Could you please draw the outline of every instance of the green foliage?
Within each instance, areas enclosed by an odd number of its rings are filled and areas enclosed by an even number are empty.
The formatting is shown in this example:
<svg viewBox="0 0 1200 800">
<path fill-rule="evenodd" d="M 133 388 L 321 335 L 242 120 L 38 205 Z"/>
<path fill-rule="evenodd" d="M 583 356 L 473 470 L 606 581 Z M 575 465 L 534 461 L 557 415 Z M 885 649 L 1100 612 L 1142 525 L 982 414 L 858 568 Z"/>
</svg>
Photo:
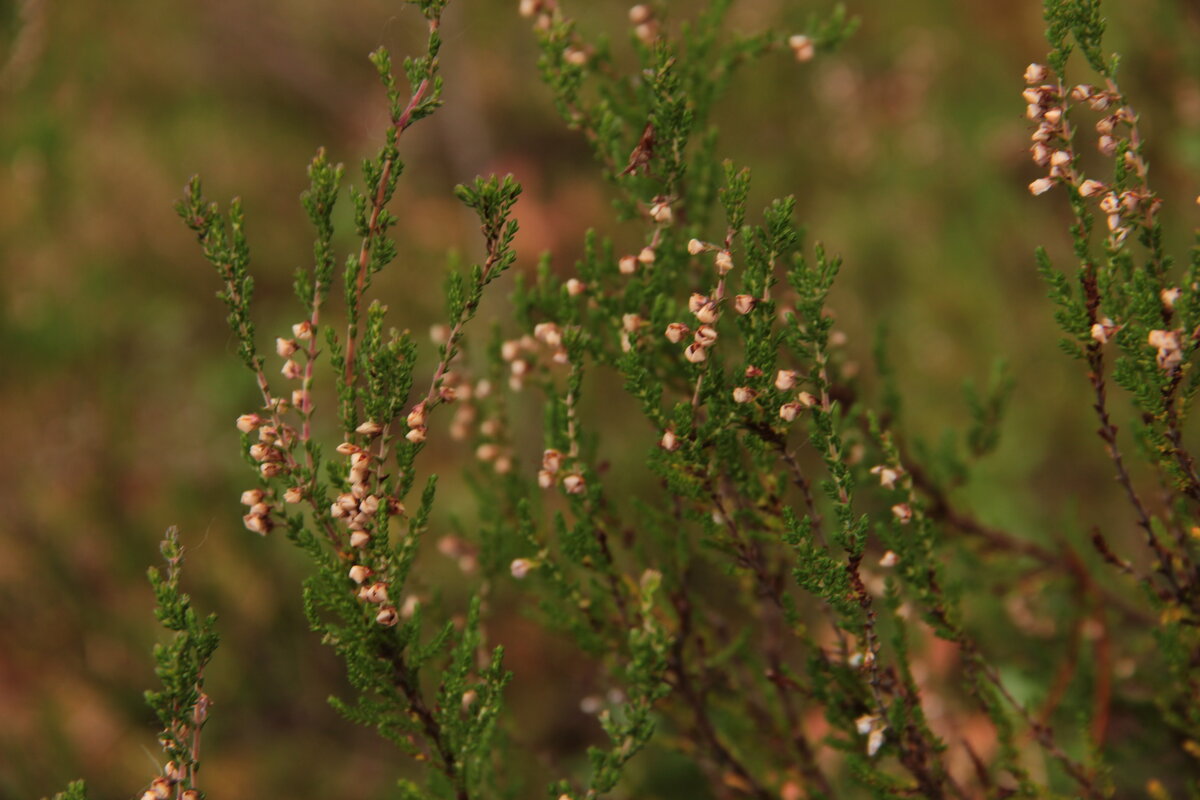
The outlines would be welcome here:
<svg viewBox="0 0 1200 800">
<path fill-rule="evenodd" d="M 678 24 L 655 6 L 633 8 L 628 49 L 590 35 L 555 2 L 527 2 L 540 48 L 539 71 L 568 127 L 584 136 L 612 195 L 616 221 L 597 221 L 568 277 L 548 255 L 514 282 L 512 319 L 498 324 L 488 344 L 468 353 L 468 332 L 489 287 L 515 266 L 519 184 L 513 176 L 480 178 L 453 193 L 479 220 L 485 257 L 464 269 L 453 262 L 445 281 L 446 317 L 427 388 L 413 337 L 387 327 L 387 307 L 374 297 L 373 278 L 398 257 L 392 201 L 402 172 L 401 134 L 440 106 L 441 0 L 420 0 L 429 35 L 424 55 L 405 60 L 400 81 L 385 49 L 372 54 L 391 112 L 383 143 L 349 192 L 358 247 L 343 260 L 344 334 L 322 322 L 338 259 L 333 215 L 345 172 L 318 150 L 301 201 L 314 228 L 313 264 L 294 279 L 303 319 L 275 342 L 287 391 L 274 390 L 256 346 L 247 237 L 238 201 L 224 214 L 191 181 L 177 209 L 220 276 L 231 329 L 262 396 L 262 406 L 238 420 L 258 488 L 246 492 L 245 527 L 264 536 L 279 527 L 311 560 L 302 600 L 310 626 L 344 663 L 352 696 L 329 700 L 344 717 L 373 729 L 426 767 L 424 785 L 402 780 L 401 797 L 465 799 L 516 794 L 499 762 L 506 742 L 521 740 L 503 716 L 504 648 L 486 641 L 492 597 L 518 594 L 529 616 L 592 662 L 596 721 L 608 742 L 587 748 L 587 769 L 551 764 L 550 796 L 571 800 L 632 791 L 641 753 L 678 752 L 724 797 L 1111 797 L 1120 773 L 1106 738 L 1112 691 L 1105 606 L 1117 597 L 1129 632 L 1153 638 L 1159 723 L 1171 727 L 1182 760 L 1200 748 L 1197 536 L 1200 478 L 1182 431 L 1200 380 L 1192 373 L 1200 323 L 1200 254 L 1183 271 L 1165 254 L 1136 117 L 1113 81 L 1117 59 L 1102 56 L 1103 19 L 1093 0 L 1047 0 L 1045 11 L 1053 80 L 1034 64 L 1026 74 L 1037 161 L 1053 169 L 1034 193 L 1060 185 L 1069 193 L 1075 272 L 1058 271 L 1043 250 L 1036 254 L 1069 355 L 1086 362 L 1100 438 L 1144 535 L 1146 553 L 1127 561 L 1095 530 L 1096 556 L 1084 556 L 1068 538 L 1045 545 L 988 525 L 959 505 L 977 463 L 996 450 L 1015 380 L 999 360 L 983 390 L 964 383 L 966 426 L 931 445 L 905 436 L 899 387 L 881 331 L 875 350 L 880 388 L 861 381 L 829 301 L 843 261 L 820 243 L 807 246 L 792 196 L 751 209 L 751 172 L 719 160 L 718 103 L 743 65 L 789 52 L 801 64 L 840 45 L 857 25 L 840 5 L 799 34 L 730 32 L 725 0 Z M 164 725 L 163 745 L 190 788 L 197 766 L 188 739 L 202 724 L 202 670 L 217 640 L 177 591 L 177 545 L 167 579 L 152 573 L 162 621 L 179 636 L 156 654 L 165 691 L 147 694 Z M 455 521 L 437 546 L 461 559 L 467 597 L 417 594 L 426 537 L 443 525 L 434 474 L 414 498 L 425 443 L 439 440 L 441 406 L 456 407 L 448 433 L 472 446 L 481 467 L 468 473 L 479 523 Z M 997 599 L 970 595 L 982 580 L 996 583 L 1019 635 L 1041 635 L 1020 588 L 1036 581 L 1053 605 L 1061 596 L 1074 633 L 1057 669 L 1040 653 L 1002 654 L 980 640 L 977 616 Z M 1070 121 L 1084 103 L 1103 112 L 1101 150 L 1116 160 L 1111 184 L 1083 180 Z M 1136 443 L 1166 500 L 1152 506 L 1130 471 L 1107 398 L 1110 379 L 1131 399 Z M 323 354 L 337 399 L 336 456 L 325 457 L 314 420 L 313 386 Z M 637 411 L 619 432 L 604 429 L 589 412 L 595 383 L 624 387 Z M 529 465 L 518 427 L 523 405 L 540 407 L 542 457 Z M 1070 90 L 1061 76 L 1075 47 L 1107 84 Z M 645 458 L 612 469 L 612 440 L 632 441 Z M 1105 568 L 1131 578 L 1142 605 L 1113 592 Z M 978 753 L 958 728 L 963 721 L 987 729 L 989 752 Z M 941 647 L 955 662 L 933 677 L 927 663 Z M 1096 668 L 1079 651 L 1095 640 Z M 954 761 L 965 747 L 971 772 Z"/>
</svg>

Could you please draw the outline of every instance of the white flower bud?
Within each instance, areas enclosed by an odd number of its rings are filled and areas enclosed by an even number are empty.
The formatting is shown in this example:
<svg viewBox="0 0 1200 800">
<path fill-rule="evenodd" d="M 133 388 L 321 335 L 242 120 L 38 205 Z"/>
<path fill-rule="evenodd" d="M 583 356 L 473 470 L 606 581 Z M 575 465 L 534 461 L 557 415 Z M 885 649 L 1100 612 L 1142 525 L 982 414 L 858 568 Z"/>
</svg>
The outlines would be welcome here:
<svg viewBox="0 0 1200 800">
<path fill-rule="evenodd" d="M 788 44 L 792 50 L 797 61 L 802 62 L 810 61 L 815 56 L 815 46 L 813 41 L 809 36 L 801 34 L 796 34 L 789 37 Z"/>
<path fill-rule="evenodd" d="M 1024 73 L 1024 78 L 1027 84 L 1037 84 L 1046 80 L 1049 74 L 1048 69 L 1043 65 L 1036 63 L 1030 63 L 1027 67 Z"/>
<path fill-rule="evenodd" d="M 714 257 L 714 263 L 719 274 L 724 275 L 733 269 L 734 266 L 731 253 L 727 250 L 719 250 Z"/>
<path fill-rule="evenodd" d="M 534 332 L 534 337 L 551 347 L 557 347 L 562 343 L 562 338 L 560 330 L 556 324 L 552 322 L 543 322 L 535 325 Z"/>
<path fill-rule="evenodd" d="M 558 472 L 561 467 L 564 456 L 560 451 L 551 448 L 544 451 L 542 459 L 542 467 L 553 474 Z"/>
<path fill-rule="evenodd" d="M 664 334 L 670 342 L 677 344 L 689 335 L 690 329 L 685 325 L 681 323 L 670 323 L 667 327 Z"/>
<path fill-rule="evenodd" d="M 578 48 L 572 47 L 568 47 L 564 52 L 564 60 L 569 64 L 580 67 L 586 65 L 588 61 L 588 57 L 586 52 Z"/>
<path fill-rule="evenodd" d="M 734 388 L 732 392 L 732 396 L 735 403 L 743 404 L 751 402 L 756 396 L 756 392 L 750 387 L 739 386 Z"/>
<path fill-rule="evenodd" d="M 272 528 L 273 524 L 269 517 L 252 514 L 246 514 L 243 517 L 244 526 L 249 530 L 264 536 L 268 534 Z"/>
<path fill-rule="evenodd" d="M 667 225 L 671 223 L 673 218 L 672 210 L 670 204 L 664 200 L 658 200 L 650 207 L 650 216 L 657 224 Z"/>
<path fill-rule="evenodd" d="M 667 429 L 663 433 L 659 443 L 661 448 L 669 452 L 672 452 L 678 449 L 680 445 L 677 437 L 673 430 Z"/>
<path fill-rule="evenodd" d="M 1064 167 L 1070 164 L 1072 159 L 1070 153 L 1064 150 L 1058 150 L 1053 152 L 1050 158 L 1050 164 L 1053 166 Z"/>
<path fill-rule="evenodd" d="M 707 358 L 707 354 L 704 347 L 694 342 L 685 349 L 685 358 L 692 363 L 699 363 L 704 362 Z"/>
<path fill-rule="evenodd" d="M 525 578 L 538 565 L 532 559 L 522 558 L 517 558 L 512 561 L 510 567 L 510 572 L 514 578 L 520 580 Z"/>
<path fill-rule="evenodd" d="M 894 468 L 884 465 L 878 465 L 870 469 L 870 473 L 879 477 L 881 486 L 890 490 L 895 488 L 895 481 L 900 477 L 900 471 Z"/>
<path fill-rule="evenodd" d="M 898 562 L 899 559 L 897 554 L 891 550 L 887 550 L 878 562 L 881 567 L 888 568 L 894 567 Z"/>
<path fill-rule="evenodd" d="M 426 419 L 426 407 L 423 401 L 414 406 L 407 416 L 406 420 L 408 427 L 413 428 L 424 426 Z"/>
<path fill-rule="evenodd" d="M 1029 184 L 1029 191 L 1035 196 L 1040 195 L 1050 190 L 1054 185 L 1054 181 L 1047 177 L 1043 177 L 1034 181 Z"/>
<path fill-rule="evenodd" d="M 583 476 L 577 473 L 573 473 L 565 476 L 562 481 L 564 490 L 569 494 L 581 494 L 586 490 L 586 485 Z"/>
<path fill-rule="evenodd" d="M 695 333 L 694 340 L 695 343 L 705 348 L 713 346 L 717 340 L 718 336 L 716 329 L 709 325 L 701 325 Z"/>
<path fill-rule="evenodd" d="M 306 320 L 295 324 L 291 328 L 296 339 L 303 341 L 307 341 L 311 339 L 313 334 L 313 328 L 310 321 Z"/>
</svg>

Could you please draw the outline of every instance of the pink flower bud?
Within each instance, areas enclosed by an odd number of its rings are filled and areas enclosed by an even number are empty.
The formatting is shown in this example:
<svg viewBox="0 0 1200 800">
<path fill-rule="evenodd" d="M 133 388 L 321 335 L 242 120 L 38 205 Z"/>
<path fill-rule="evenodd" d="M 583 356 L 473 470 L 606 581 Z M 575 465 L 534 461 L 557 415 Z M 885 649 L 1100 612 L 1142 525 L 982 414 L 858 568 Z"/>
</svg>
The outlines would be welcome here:
<svg viewBox="0 0 1200 800">
<path fill-rule="evenodd" d="M 253 506 L 261 502 L 264 497 L 264 492 L 260 489 L 245 490 L 241 495 L 241 504 L 249 506 Z"/>
<path fill-rule="evenodd" d="M 689 335 L 690 329 L 685 325 L 681 323 L 670 323 L 667 327 L 664 334 L 670 342 L 677 344 Z"/>
<path fill-rule="evenodd" d="M 638 261 L 645 265 L 649 265 L 655 262 L 656 258 L 655 250 L 651 247 L 647 246 L 640 251 L 637 257 Z"/>
<path fill-rule="evenodd" d="M 364 531 L 360 530 L 351 532 L 349 541 L 352 548 L 360 549 L 366 547 L 370 540 L 370 535 Z"/>
<path fill-rule="evenodd" d="M 298 345 L 295 340 L 278 337 L 276 340 L 276 351 L 280 358 L 289 359 L 298 349 Z"/>
<path fill-rule="evenodd" d="M 799 414 L 803 407 L 799 402 L 790 402 L 782 405 L 779 410 L 779 416 L 784 420 L 788 422 L 794 421 Z"/>
<path fill-rule="evenodd" d="M 586 285 L 581 281 L 575 278 L 571 278 L 566 282 L 565 287 L 570 296 L 577 296 L 583 293 L 586 289 Z"/>
<path fill-rule="evenodd" d="M 618 263 L 618 269 L 621 274 L 626 275 L 634 274 L 637 270 L 638 266 L 638 259 L 632 255 L 626 255 L 621 258 Z"/>
<path fill-rule="evenodd" d="M 1050 190 L 1054 185 L 1054 181 L 1047 177 L 1043 177 L 1034 181 L 1029 184 L 1029 191 L 1035 196 L 1040 195 Z"/>
<path fill-rule="evenodd" d="M 393 627 L 399 622 L 399 616 L 395 608 L 390 606 L 385 606 L 380 609 L 375 618 L 377 623 L 386 627 Z"/>
<path fill-rule="evenodd" d="M 259 414 L 244 414 L 237 418 L 236 427 L 243 433 L 249 433 L 257 429 L 265 420 Z"/>
<path fill-rule="evenodd" d="M 699 239 L 693 238 L 689 240 L 687 247 L 689 254 L 694 255 L 698 255 L 708 249 L 708 245 Z"/>
<path fill-rule="evenodd" d="M 660 442 L 660 447 L 664 450 L 671 452 L 677 450 L 680 446 L 676 435 L 673 430 L 667 429 L 662 435 Z"/>
<path fill-rule="evenodd" d="M 349 578 L 355 583 L 361 585 L 374 573 L 369 567 L 362 565 L 353 565 L 349 571 Z"/>
<path fill-rule="evenodd" d="M 513 560 L 510 566 L 510 571 L 513 577 L 519 580 L 524 579 L 537 565 L 533 560 L 525 558 L 518 558 Z"/>
<path fill-rule="evenodd" d="M 692 363 L 699 363 L 704 362 L 707 358 L 707 354 L 705 348 L 699 344 L 694 342 L 685 349 L 685 358 Z"/>
<path fill-rule="evenodd" d="M 788 42 L 789 47 L 793 52 L 796 60 L 803 63 L 812 60 L 815 54 L 815 46 L 813 41 L 809 36 L 801 34 L 796 34 L 789 37 Z"/>
<path fill-rule="evenodd" d="M 741 315 L 748 314 L 757 305 L 757 300 L 752 295 L 740 294 L 735 297 L 734 304 L 734 308 L 737 313 Z"/>
<path fill-rule="evenodd" d="M 774 383 L 775 387 L 781 391 L 789 391 L 795 387 L 797 380 L 797 373 L 793 370 L 779 370 L 776 376 Z"/>
<path fill-rule="evenodd" d="M 586 487 L 585 481 L 582 475 L 575 473 L 566 475 L 563 479 L 563 488 L 569 494 L 581 494 L 585 491 Z"/>
<path fill-rule="evenodd" d="M 1024 73 L 1024 78 L 1027 84 L 1037 84 L 1046 80 L 1049 74 L 1048 70 L 1045 66 L 1035 63 L 1031 63 L 1027 67 Z"/>
<path fill-rule="evenodd" d="M 733 389 L 732 394 L 735 403 L 743 404 L 751 402 L 756 396 L 756 392 L 752 388 L 741 386 Z"/>
</svg>

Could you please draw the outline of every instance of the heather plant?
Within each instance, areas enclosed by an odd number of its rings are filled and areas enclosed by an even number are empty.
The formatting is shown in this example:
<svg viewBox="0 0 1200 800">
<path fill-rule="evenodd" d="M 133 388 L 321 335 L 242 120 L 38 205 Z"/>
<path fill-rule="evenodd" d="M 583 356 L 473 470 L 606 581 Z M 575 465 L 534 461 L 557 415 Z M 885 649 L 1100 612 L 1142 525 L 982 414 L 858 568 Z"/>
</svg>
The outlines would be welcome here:
<svg viewBox="0 0 1200 800">
<path fill-rule="evenodd" d="M 1126 520 L 1047 542 L 988 525 L 957 500 L 979 463 L 996 448 L 1013 381 L 1000 363 L 983 389 L 967 388 L 968 428 L 933 446 L 909 435 L 883 328 L 869 375 L 852 359 L 828 298 L 842 263 L 830 249 L 807 241 L 789 197 L 752 210 L 750 172 L 720 158 L 718 101 L 760 58 L 794 58 L 799 70 L 852 35 L 857 22 L 840 8 L 811 19 L 803 32 L 731 33 L 725 20 L 734 0 L 718 0 L 679 25 L 658 5 L 631 8 L 628 50 L 589 35 L 556 0 L 522 0 L 540 51 L 539 70 L 566 125 L 585 139 L 613 198 L 614 219 L 597 221 L 570 268 L 547 255 L 534 267 L 514 267 L 520 187 L 514 176 L 479 178 L 455 195 L 479 219 L 480 260 L 447 270 L 445 322 L 432 329 L 432 364 L 409 331 L 393 329 L 372 280 L 401 254 L 389 205 L 403 172 L 402 134 L 441 105 L 441 0 L 416 1 L 429 32 L 426 53 L 404 61 L 400 80 L 385 50 L 372 53 L 391 111 L 383 145 L 348 192 L 357 247 L 343 260 L 335 231 L 345 169 L 318 150 L 302 202 L 315 233 L 312 265 L 295 276 L 300 318 L 264 353 L 253 321 L 249 237 L 239 202 L 221 211 L 192 179 L 177 209 L 217 271 L 239 355 L 254 377 L 262 403 L 236 420 L 256 483 L 242 494 L 245 528 L 268 538 L 281 533 L 312 562 L 301 596 L 310 625 L 343 661 L 352 695 L 330 701 L 347 718 L 372 728 L 422 765 L 423 781 L 400 780 L 403 798 L 513 797 L 542 787 L 561 800 L 655 792 L 632 780 L 671 762 L 707 797 L 1109 797 L 1143 790 L 1152 797 L 1200 796 L 1200 667 L 1199 477 L 1183 431 L 1199 383 L 1191 366 L 1200 336 L 1200 249 L 1180 271 L 1165 253 L 1137 117 L 1115 82 L 1117 61 L 1102 52 L 1103 22 L 1095 0 L 1047 0 L 1048 60 L 1025 71 L 1034 163 L 1049 170 L 1029 190 L 1067 192 L 1078 268 L 1069 276 L 1038 252 L 1069 355 L 1086 363 L 1101 442 L 1142 539 L 1125 536 Z M 515 592 L 527 614 L 595 664 L 597 692 L 583 701 L 605 735 L 579 763 L 543 765 L 523 774 L 504 692 L 512 676 L 489 614 L 504 592 Z M 199 622 L 178 590 L 179 543 L 167 537 L 168 577 L 153 579 L 162 620 L 178 637 L 156 656 L 165 691 L 150 694 L 169 764 L 146 797 L 195 797 L 203 667 L 216 645 L 211 621 Z M 478 510 L 443 510 L 423 452 L 461 441 L 476 457 L 465 469 Z M 456 559 L 470 597 L 462 604 L 421 577 L 435 549 Z M 1077 133 L 1086 114 L 1096 114 L 1099 154 L 1116 165 L 1109 182 L 1086 178 Z M 620 389 L 640 414 L 617 439 L 590 412 Z M 483 298 L 511 269 L 511 315 L 487 328 L 474 321 Z M 1128 393 L 1134 438 L 1122 440 L 1108 382 Z M 1063 78 L 1075 49 L 1104 84 L 1070 86 Z M 996 610 L 995 593 L 1015 623 L 1001 638 L 979 622 Z M 1159 750 L 1143 767 L 1128 745 L 1141 738 Z M 540 409 L 535 453 L 519 420 Z M 1044 635 L 1050 616 L 1065 619 L 1066 638 Z M 1045 587 L 1043 598 L 1023 595 L 1029 577 Z M 616 453 L 612 443 L 634 441 L 637 454 Z M 1143 476 L 1124 453 L 1137 452 L 1148 468 Z"/>
</svg>

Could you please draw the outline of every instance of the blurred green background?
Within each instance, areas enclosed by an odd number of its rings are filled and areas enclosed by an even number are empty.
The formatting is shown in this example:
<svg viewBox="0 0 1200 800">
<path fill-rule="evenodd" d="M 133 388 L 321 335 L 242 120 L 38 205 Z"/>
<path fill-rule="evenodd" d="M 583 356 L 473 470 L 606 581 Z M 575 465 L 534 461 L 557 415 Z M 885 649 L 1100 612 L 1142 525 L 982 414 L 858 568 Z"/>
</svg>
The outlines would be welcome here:
<svg viewBox="0 0 1200 800">
<path fill-rule="evenodd" d="M 253 386 L 232 352 L 214 275 L 171 208 L 189 174 L 200 172 L 213 199 L 244 198 L 256 260 L 259 332 L 272 337 L 293 320 L 290 273 L 309 259 L 311 238 L 298 200 L 306 164 L 318 145 L 352 166 L 375 149 L 386 121 L 384 101 L 365 53 L 382 44 L 398 56 L 419 48 L 423 29 L 414 9 L 383 0 L 295 3 L 272 0 L 80 3 L 0 0 L 0 718 L 0 798 L 39 798 L 85 776 L 98 796 L 132 796 L 155 771 L 154 724 L 140 694 L 154 682 L 149 648 L 157 636 L 145 574 L 166 526 L 179 524 L 191 555 L 184 579 L 201 609 L 217 611 L 224 640 L 210 679 L 215 708 L 205 736 L 204 788 L 214 797 L 283 796 L 298 798 L 382 796 L 401 770 L 401 756 L 335 716 L 323 698 L 342 689 L 341 668 L 307 631 L 296 599 L 304 567 L 285 543 L 245 532 L 236 497 L 248 481 L 232 420 L 254 406 Z M 1018 384 L 1000 449 L 964 496 L 984 519 L 1035 539 L 1107 519 L 1119 538 L 1133 523 L 1116 494 L 1089 412 L 1084 370 L 1063 356 L 1031 255 L 1039 242 L 1067 264 L 1066 207 L 1058 191 L 1033 200 L 1024 187 L 1039 173 L 1027 158 L 1021 71 L 1044 53 L 1040 4 L 1031 0 L 851 0 L 863 27 L 842 52 L 801 66 L 782 54 L 740 74 L 722 109 L 722 154 L 756 170 L 752 206 L 792 192 L 810 233 L 847 261 L 832 302 L 852 353 L 867 363 L 874 330 L 886 321 L 912 432 L 933 441 L 968 418 L 959 389 L 964 376 L 983 383 L 995 357 L 1008 359 Z M 395 323 L 422 333 L 442 316 L 440 271 L 448 248 L 477 253 L 476 229 L 449 190 L 479 173 L 514 172 L 527 189 L 519 206 L 521 271 L 550 249 L 556 270 L 569 270 L 588 226 L 631 239 L 611 222 L 608 193 L 578 136 L 564 129 L 536 75 L 534 37 L 513 2 L 454 0 L 443 24 L 446 108 L 405 135 L 401 150 L 408 167 L 395 202 L 402 257 L 377 285 Z M 1108 2 L 1109 49 L 1123 52 L 1123 86 L 1144 116 L 1154 186 L 1165 199 L 1171 249 L 1181 255 L 1190 244 L 1200 181 L 1200 15 L 1196 4 L 1166 0 Z M 514 614 L 491 631 L 510 648 L 514 703 L 526 706 L 516 745 L 548 764 L 598 737 L 598 725 L 577 709 L 589 678 L 569 671 L 571 652 Z M 752 31 L 776 23 L 796 32 L 825 2 L 742 0 L 730 20 L 730 29 Z M 564 0 L 586 34 L 606 32 L 628 56 L 625 3 Z M 453 472 L 470 454 L 438 447 L 427 454 L 434 469 Z M 469 498 L 452 481 L 441 504 L 470 519 Z M 504 287 L 490 298 L 483 316 L 505 322 Z M 675 22 L 697 3 L 665 3 Z M 643 431 L 621 431 L 638 454 Z"/>
</svg>

